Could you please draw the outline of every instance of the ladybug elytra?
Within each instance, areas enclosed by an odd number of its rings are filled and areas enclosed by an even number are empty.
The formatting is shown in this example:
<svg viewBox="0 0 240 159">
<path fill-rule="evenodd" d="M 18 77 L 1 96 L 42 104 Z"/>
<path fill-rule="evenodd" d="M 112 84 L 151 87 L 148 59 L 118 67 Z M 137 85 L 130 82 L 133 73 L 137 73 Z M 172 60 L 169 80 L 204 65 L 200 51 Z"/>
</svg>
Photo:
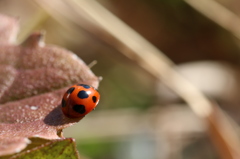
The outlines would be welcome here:
<svg viewBox="0 0 240 159">
<path fill-rule="evenodd" d="M 84 84 L 78 84 L 72 86 L 67 90 L 62 99 L 62 110 L 65 115 L 70 118 L 81 118 L 93 110 L 94 110 L 98 103 L 100 98 L 100 94 L 99 93 L 94 87 Z"/>
</svg>

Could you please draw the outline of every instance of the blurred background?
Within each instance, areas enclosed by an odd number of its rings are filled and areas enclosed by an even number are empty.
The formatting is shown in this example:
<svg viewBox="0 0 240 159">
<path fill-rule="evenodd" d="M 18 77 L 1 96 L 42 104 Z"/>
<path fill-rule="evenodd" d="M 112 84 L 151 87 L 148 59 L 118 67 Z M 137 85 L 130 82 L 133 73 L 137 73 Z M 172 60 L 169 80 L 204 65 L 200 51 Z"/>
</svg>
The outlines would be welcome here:
<svg viewBox="0 0 240 159">
<path fill-rule="evenodd" d="M 72 51 L 88 64 L 95 60 L 97 64 L 92 67 L 92 71 L 98 76 L 103 77 L 99 89 L 101 96 L 101 100 L 96 110 L 78 123 L 64 131 L 64 137 L 74 137 L 82 159 L 203 159 L 219 159 L 220 157 L 206 133 L 206 124 L 196 116 L 183 100 L 151 75 L 121 53 L 115 48 L 107 44 L 75 23 L 69 21 L 68 16 L 64 17 L 58 12 L 66 12 L 60 8 L 51 12 L 46 12 L 47 5 L 39 5 L 39 1 L 21 0 L 0 0 L 0 13 L 20 18 L 20 32 L 18 38 L 19 43 L 25 39 L 32 31 L 46 30 L 46 43 L 60 46 Z M 210 98 L 215 100 L 226 113 L 239 124 L 240 100 L 238 96 L 240 92 L 239 78 L 240 50 L 239 46 L 238 29 L 240 10 L 240 2 L 236 0 L 212 0 L 216 6 L 215 10 L 210 10 L 206 7 L 205 13 L 217 12 L 209 19 L 189 5 L 189 1 L 200 7 L 204 1 L 184 0 L 98 0 L 98 2 L 139 33 L 177 64 L 176 69 Z M 226 21 L 224 14 L 230 18 L 228 13 L 237 19 L 232 21 Z M 221 10 L 223 7 L 227 10 L 226 14 Z M 213 5 L 205 3 L 208 6 Z"/>
</svg>

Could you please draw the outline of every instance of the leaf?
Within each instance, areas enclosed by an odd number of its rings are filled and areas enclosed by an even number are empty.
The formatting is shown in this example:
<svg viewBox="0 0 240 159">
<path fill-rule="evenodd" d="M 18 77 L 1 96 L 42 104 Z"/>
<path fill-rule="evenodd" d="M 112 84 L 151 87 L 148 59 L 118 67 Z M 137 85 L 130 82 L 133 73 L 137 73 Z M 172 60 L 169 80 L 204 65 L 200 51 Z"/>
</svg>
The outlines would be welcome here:
<svg viewBox="0 0 240 159">
<path fill-rule="evenodd" d="M 6 17 L 0 15 L 0 43 L 0 70 L 0 156 L 9 155 L 19 152 L 25 148 L 30 143 L 29 138 L 38 137 L 50 140 L 64 138 L 61 134 L 62 129 L 67 127 L 77 122 L 82 119 L 71 119 L 66 117 L 61 110 L 61 101 L 63 94 L 71 84 L 82 83 L 91 85 L 97 88 L 99 81 L 98 77 L 96 77 L 85 63 L 73 53 L 60 47 L 45 45 L 43 40 L 44 36 L 44 32 L 38 32 L 34 33 L 20 46 L 11 44 L 10 38 L 15 30 L 8 27 L 2 27 L 4 22 L 8 21 Z M 18 28 L 18 26 L 12 26 L 12 28 Z M 1 39 L 7 39 L 3 43 Z M 6 34 L 3 34 L 5 31 L 10 33 Z"/>
<path fill-rule="evenodd" d="M 0 45 L 0 64 L 2 64 L 3 71 L 5 67 L 10 67 L 7 69 L 12 69 L 16 71 L 10 78 L 14 80 L 10 87 L 1 95 L 0 103 L 3 103 L 24 98 L 58 89 L 71 84 L 79 82 L 87 83 L 96 87 L 98 86 L 98 79 L 90 70 L 81 59 L 71 52 L 59 47 L 53 46 L 43 46 L 43 35 L 40 31 L 31 35 L 28 40 L 24 43 L 25 47 L 21 46 L 4 45 Z M 34 43 L 30 42 L 34 41 Z"/>
<path fill-rule="evenodd" d="M 41 145 L 34 148 L 29 151 L 25 151 L 14 156 L 11 156 L 10 159 L 25 159 L 40 158 L 38 159 L 45 158 L 53 158 L 64 159 L 68 158 L 71 159 L 75 159 L 79 158 L 79 156 L 76 150 L 75 140 L 71 138 L 66 138 L 68 139 L 62 139 L 49 141 Z"/>
</svg>

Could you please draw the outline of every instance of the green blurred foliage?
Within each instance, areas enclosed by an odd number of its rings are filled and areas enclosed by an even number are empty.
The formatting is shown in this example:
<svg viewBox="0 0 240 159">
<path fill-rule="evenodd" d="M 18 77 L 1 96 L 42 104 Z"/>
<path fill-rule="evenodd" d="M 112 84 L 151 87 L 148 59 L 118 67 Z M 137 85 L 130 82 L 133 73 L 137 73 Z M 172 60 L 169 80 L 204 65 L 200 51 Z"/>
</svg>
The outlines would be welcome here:
<svg viewBox="0 0 240 159">
<path fill-rule="evenodd" d="M 115 142 L 107 142 L 95 139 L 84 143 L 81 143 L 81 141 L 77 142 L 77 148 L 79 151 L 81 157 L 81 154 L 88 156 L 89 158 L 98 159 L 114 159 L 114 155 L 113 153 L 115 149 L 115 147 L 117 143 Z"/>
</svg>

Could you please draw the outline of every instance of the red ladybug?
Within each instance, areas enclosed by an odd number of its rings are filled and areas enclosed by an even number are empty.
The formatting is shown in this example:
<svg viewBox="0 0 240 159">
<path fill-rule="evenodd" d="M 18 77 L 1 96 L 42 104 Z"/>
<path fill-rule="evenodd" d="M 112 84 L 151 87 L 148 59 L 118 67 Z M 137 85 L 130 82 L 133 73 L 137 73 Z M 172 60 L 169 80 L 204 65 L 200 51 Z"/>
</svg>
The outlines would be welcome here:
<svg viewBox="0 0 240 159">
<path fill-rule="evenodd" d="M 70 118 L 81 118 L 83 117 L 90 112 L 97 106 L 98 102 L 99 102 L 100 96 L 99 92 L 93 87 L 85 84 L 79 84 L 71 86 L 68 90 L 67 90 L 62 99 L 62 110 L 65 115 Z"/>
</svg>

